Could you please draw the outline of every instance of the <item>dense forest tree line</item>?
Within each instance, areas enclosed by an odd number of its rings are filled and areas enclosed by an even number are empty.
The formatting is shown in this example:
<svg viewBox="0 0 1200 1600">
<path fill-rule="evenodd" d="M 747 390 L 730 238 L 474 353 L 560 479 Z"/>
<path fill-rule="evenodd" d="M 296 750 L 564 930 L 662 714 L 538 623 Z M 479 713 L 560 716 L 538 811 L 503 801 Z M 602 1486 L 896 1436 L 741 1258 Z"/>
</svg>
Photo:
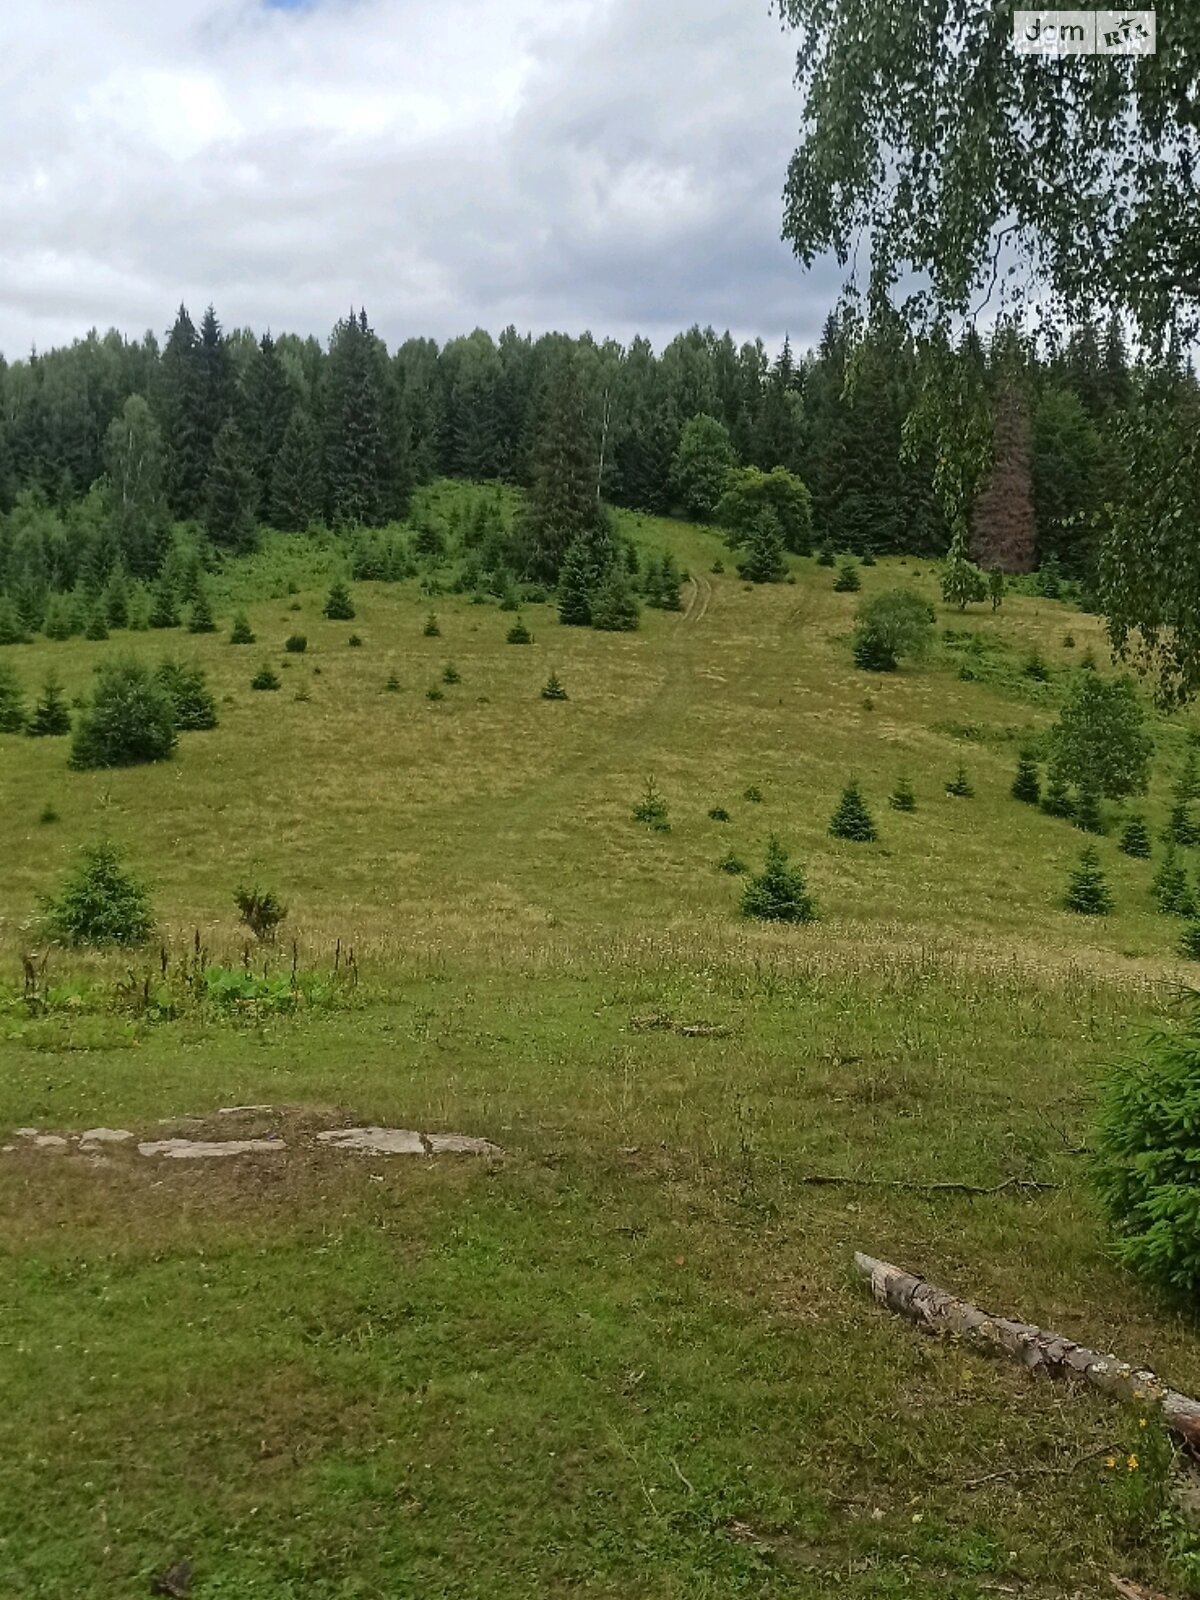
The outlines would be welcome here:
<svg viewBox="0 0 1200 1600">
<path fill-rule="evenodd" d="M 153 582 L 169 554 L 173 522 L 194 522 L 220 550 L 250 549 L 263 523 L 285 530 L 382 526 L 404 516 L 413 488 L 437 475 L 504 481 L 530 489 L 529 508 L 503 557 L 518 575 L 553 583 L 567 564 L 574 584 L 599 584 L 615 559 L 602 504 L 712 518 L 737 467 L 799 476 L 811 496 L 811 537 L 833 549 L 942 555 L 953 541 L 939 502 L 934 448 L 911 427 L 931 353 L 896 320 L 865 329 L 848 316 L 829 317 L 817 349 L 796 358 L 788 341 L 772 360 L 764 346 L 693 327 L 656 353 L 649 343 L 476 332 L 445 344 L 412 338 L 391 354 L 360 310 L 337 324 L 329 341 L 224 330 L 210 306 L 197 326 L 182 306 L 164 343 L 109 333 L 0 366 L 0 586 L 29 626 L 42 625 L 48 594 L 82 588 L 96 594 L 114 575 Z M 1175 349 L 1151 367 L 1131 356 L 1120 320 L 1083 326 L 1058 339 L 968 332 L 949 358 L 984 399 L 992 430 L 992 467 L 976 501 L 969 543 L 976 562 L 1018 572 L 1052 560 L 1087 583 L 1094 572 L 1098 515 L 1120 489 L 1119 421 L 1151 393 L 1196 404 L 1196 378 Z"/>
</svg>

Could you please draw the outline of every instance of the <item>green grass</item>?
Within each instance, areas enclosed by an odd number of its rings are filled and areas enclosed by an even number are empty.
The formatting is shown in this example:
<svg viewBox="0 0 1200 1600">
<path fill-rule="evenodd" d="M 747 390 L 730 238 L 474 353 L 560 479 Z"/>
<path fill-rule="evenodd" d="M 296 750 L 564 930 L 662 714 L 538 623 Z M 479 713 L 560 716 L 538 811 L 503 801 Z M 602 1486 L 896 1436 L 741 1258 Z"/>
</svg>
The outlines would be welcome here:
<svg viewBox="0 0 1200 1600">
<path fill-rule="evenodd" d="M 961 679 L 952 641 L 926 667 L 882 678 L 853 671 L 845 641 L 858 597 L 834 595 L 812 562 L 795 562 L 796 584 L 752 591 L 709 570 L 721 547 L 708 531 L 629 518 L 648 547 L 672 546 L 696 578 L 679 617 L 649 611 L 633 637 L 559 628 L 549 607 L 523 605 L 536 645 L 506 646 L 510 614 L 440 594 L 441 638 L 421 635 L 432 600 L 417 585 L 355 585 L 353 625 L 319 615 L 340 551 L 282 540 L 214 585 L 219 615 L 245 608 L 259 651 L 161 633 L 4 650 L 31 690 L 52 662 L 75 694 L 106 654 L 174 649 L 208 667 L 223 721 L 159 769 L 69 775 L 63 741 L 0 738 L 0 950 L 14 984 L 36 906 L 80 842 L 108 832 L 151 881 L 174 964 L 193 939 L 237 961 L 233 886 L 251 872 L 293 907 L 275 965 L 323 968 L 354 946 L 360 986 L 286 1019 L 196 1004 L 171 1023 L 138 1012 L 143 960 L 49 956 L 49 980 L 92 975 L 43 1016 L 0 996 L 0 1127 L 153 1129 L 236 1102 L 277 1105 L 289 1154 L 204 1169 L 20 1151 L 0 1157 L 0 1595 L 145 1595 L 152 1574 L 190 1558 L 197 1600 L 373 1597 L 716 1596 L 1109 1595 L 1109 1571 L 1181 1591 L 1130 1474 L 1102 1463 L 1140 1447 L 1137 1421 L 1090 1393 L 1060 1390 L 966 1350 L 930 1342 L 871 1305 L 849 1274 L 856 1247 L 895 1260 L 973 1298 L 1157 1366 L 1179 1387 L 1200 1392 L 1200 1338 L 1112 1264 L 1078 1147 L 1088 1142 L 1097 1073 L 1158 1010 L 1177 975 L 1175 923 L 1153 911 L 1148 864 L 1098 842 L 1118 913 L 1084 920 L 1058 909 L 1080 833 L 1007 798 L 1019 743 L 1050 720 L 1072 657 L 1101 644 L 1100 623 L 1048 601 L 1011 597 L 999 615 L 939 613 L 939 626 L 996 638 L 988 681 Z M 804 867 L 825 919 L 799 930 L 750 928 L 735 917 L 741 882 L 716 869 L 729 850 L 757 865 L 773 831 Z M 501 1161 L 351 1158 L 312 1147 L 303 1130 L 348 1118 L 488 1136 L 507 1152 Z M 978 1197 L 804 1184 L 810 1174 L 994 1184 L 1015 1176 L 1062 1186 Z M 871 800 L 883 837 L 870 847 L 830 840 L 827 819 L 851 774 Z M 1156 830 L 1182 749 L 1184 726 L 1168 723 L 1147 815 Z M 263 652 L 310 700 L 252 694 L 247 681 Z M 668 835 L 631 820 L 649 774 L 671 809 Z M 884 805 L 899 772 L 912 774 L 919 810 L 902 816 Z M 884 561 L 862 574 L 867 596 L 912 570 Z M 1054 670 L 1047 686 L 1020 678 L 1035 644 Z M 424 697 L 449 658 L 462 675 L 438 703 Z M 978 798 L 944 797 L 961 758 Z M 540 699 L 552 667 L 572 698 Z M 282 654 L 291 631 L 309 635 L 305 658 Z"/>
</svg>

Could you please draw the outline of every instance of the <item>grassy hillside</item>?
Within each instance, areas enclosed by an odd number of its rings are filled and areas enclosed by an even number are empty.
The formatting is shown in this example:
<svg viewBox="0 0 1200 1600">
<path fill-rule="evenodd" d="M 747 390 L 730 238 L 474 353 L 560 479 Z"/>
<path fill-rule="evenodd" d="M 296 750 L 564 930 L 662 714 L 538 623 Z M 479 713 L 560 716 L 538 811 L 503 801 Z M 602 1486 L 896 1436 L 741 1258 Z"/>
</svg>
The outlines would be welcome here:
<svg viewBox="0 0 1200 1600">
<path fill-rule="evenodd" d="M 216 637 L 148 634 L 4 650 L 32 691 L 52 662 L 76 694 L 106 653 L 174 651 L 205 664 L 220 701 L 220 728 L 183 737 L 175 762 L 127 772 L 68 774 L 64 742 L 0 737 L 0 944 L 15 981 L 36 905 L 81 841 L 109 833 L 149 880 L 176 959 L 198 930 L 213 955 L 240 949 L 230 890 L 254 869 L 289 901 L 303 966 L 326 970 L 338 938 L 359 950 L 362 978 L 293 1017 L 197 1002 L 166 1022 L 117 993 L 65 991 L 44 1015 L 12 998 L 0 1006 L 0 1129 L 277 1132 L 289 1150 L 212 1167 L 17 1149 L 0 1157 L 0 1595 L 145 1595 L 151 1576 L 187 1558 L 197 1600 L 372 1597 L 717 1596 L 1107 1596 L 1110 1572 L 1196 1593 L 1160 1525 L 1153 1429 L 1106 1403 L 926 1339 L 872 1307 L 848 1275 L 855 1247 L 890 1258 L 977 1299 L 1156 1365 L 1182 1388 L 1200 1392 L 1200 1337 L 1111 1263 L 1083 1157 L 1098 1072 L 1158 1010 L 1175 976 L 1178 925 L 1152 909 L 1152 869 L 1099 842 L 1118 902 L 1110 919 L 1071 917 L 1058 903 L 1083 835 L 1007 796 L 1019 743 L 1051 720 L 1073 664 L 1091 644 L 1107 669 L 1099 622 L 1051 601 L 1011 596 L 999 614 L 940 612 L 936 659 L 891 677 L 855 672 L 845 643 L 856 605 L 814 561 L 795 562 L 795 584 L 751 591 L 712 565 L 728 555 L 710 531 L 629 518 L 640 543 L 675 549 L 693 574 L 680 615 L 648 612 L 635 636 L 562 629 L 547 606 L 524 607 L 534 645 L 505 644 L 511 614 L 405 585 L 354 584 L 357 619 L 334 625 L 319 614 L 338 549 L 281 541 L 223 579 Z M 753 863 L 775 830 L 807 869 L 823 920 L 791 932 L 738 921 L 739 881 L 716 868 L 730 849 Z M 312 1131 L 350 1121 L 483 1135 L 503 1158 L 348 1158 L 315 1145 Z M 828 838 L 828 816 L 852 773 L 873 803 L 882 841 L 859 847 Z M 1160 824 L 1187 728 L 1163 721 L 1148 818 Z M 815 1174 L 909 1183 L 1017 1184 L 983 1195 L 803 1182 Z M 650 773 L 670 805 L 670 834 L 637 825 L 630 814 Z M 904 580 L 935 596 L 920 562 L 863 570 L 864 593 Z M 51 978 L 81 966 L 121 984 L 130 960 L 51 958 Z M 226 644 L 233 606 L 246 608 L 260 645 Z M 911 817 L 885 805 L 901 770 L 919 797 Z M 262 659 L 280 669 L 281 693 L 249 690 Z M 977 798 L 943 793 L 961 759 Z M 1048 685 L 1022 674 L 1032 648 L 1052 666 Z M 274 1106 L 223 1124 L 218 1106 Z M 427 701 L 448 660 L 462 679 Z M 308 634 L 305 657 L 281 652 L 291 631 Z M 552 668 L 571 698 L 540 699 Z"/>
</svg>

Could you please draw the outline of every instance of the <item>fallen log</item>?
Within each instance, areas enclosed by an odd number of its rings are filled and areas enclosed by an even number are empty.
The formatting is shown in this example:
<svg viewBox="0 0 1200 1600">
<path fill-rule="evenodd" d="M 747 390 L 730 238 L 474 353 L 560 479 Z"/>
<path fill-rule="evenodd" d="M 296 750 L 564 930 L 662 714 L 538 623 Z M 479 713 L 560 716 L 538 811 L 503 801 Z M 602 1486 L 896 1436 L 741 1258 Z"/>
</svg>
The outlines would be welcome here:
<svg viewBox="0 0 1200 1600">
<path fill-rule="evenodd" d="M 952 1334 L 1001 1352 L 1035 1372 L 1054 1377 L 1077 1375 L 1110 1397 L 1158 1408 L 1164 1425 L 1191 1448 L 1200 1452 L 1200 1402 L 1164 1385 L 1152 1372 L 1100 1353 L 1037 1326 L 990 1314 L 895 1266 L 859 1252 L 855 1256 L 856 1272 L 868 1283 L 876 1301 L 930 1331 Z"/>
</svg>

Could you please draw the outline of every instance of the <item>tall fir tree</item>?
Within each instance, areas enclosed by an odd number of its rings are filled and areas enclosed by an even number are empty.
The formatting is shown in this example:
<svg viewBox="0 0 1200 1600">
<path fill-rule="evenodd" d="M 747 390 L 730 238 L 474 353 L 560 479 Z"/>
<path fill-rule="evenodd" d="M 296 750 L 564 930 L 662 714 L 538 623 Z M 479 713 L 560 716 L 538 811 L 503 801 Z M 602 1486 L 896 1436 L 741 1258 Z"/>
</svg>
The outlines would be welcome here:
<svg viewBox="0 0 1200 1600">
<path fill-rule="evenodd" d="M 321 518 L 324 499 L 321 446 L 316 427 L 308 408 L 298 404 L 290 416 L 273 469 L 269 517 L 271 524 L 284 531 L 303 532 Z"/>
<path fill-rule="evenodd" d="M 519 554 L 526 577 L 556 583 L 570 546 L 581 539 L 587 545 L 606 535 L 599 499 L 599 462 L 587 414 L 585 395 L 576 359 L 570 355 L 561 358 L 548 386 L 535 456 L 534 473 L 519 534 Z M 604 563 L 595 560 L 592 564 L 599 570 Z"/>
<path fill-rule="evenodd" d="M 167 491 L 170 508 L 175 518 L 190 519 L 199 515 L 203 505 L 208 467 L 205 439 L 204 374 L 197 333 L 185 305 L 181 305 L 163 351 L 155 389 L 155 408 L 167 453 Z"/>
<path fill-rule="evenodd" d="M 257 483 L 256 517 L 264 519 L 271 514 L 275 468 L 296 400 L 274 340 L 269 332 L 263 335 L 247 367 L 242 388 L 241 415 L 247 456 Z"/>
<path fill-rule="evenodd" d="M 165 454 L 160 428 L 145 398 L 132 394 L 110 426 L 105 438 L 106 504 L 123 560 L 135 577 L 152 578 L 160 568 L 169 539 L 168 513 L 164 495 Z"/>
<path fill-rule="evenodd" d="M 247 460 L 242 436 L 234 417 L 226 418 L 217 437 L 209 476 L 205 512 L 205 530 L 216 545 L 238 553 L 253 549 L 257 541 L 256 509 L 258 501 L 258 482 Z"/>
</svg>

